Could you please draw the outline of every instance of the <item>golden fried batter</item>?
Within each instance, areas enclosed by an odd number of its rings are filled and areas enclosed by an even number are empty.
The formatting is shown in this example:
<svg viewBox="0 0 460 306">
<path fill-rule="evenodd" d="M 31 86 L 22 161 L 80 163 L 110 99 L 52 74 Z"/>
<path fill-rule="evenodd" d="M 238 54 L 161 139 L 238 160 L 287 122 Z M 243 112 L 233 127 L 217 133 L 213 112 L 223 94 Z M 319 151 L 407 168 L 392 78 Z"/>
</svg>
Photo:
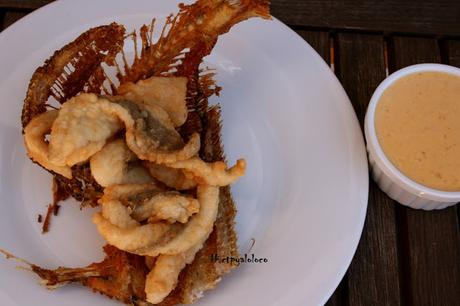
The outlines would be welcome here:
<svg viewBox="0 0 460 306">
<path fill-rule="evenodd" d="M 49 150 L 49 146 L 44 137 L 51 131 L 52 124 L 58 116 L 58 111 L 54 110 L 52 111 L 48 111 L 37 116 L 31 120 L 24 130 L 24 140 L 28 156 L 34 161 L 40 164 L 45 168 L 61 175 L 67 178 L 72 178 L 72 175 L 70 167 L 63 165 L 58 165 L 49 160 L 48 156 Z"/>
<path fill-rule="evenodd" d="M 144 167 L 139 163 L 136 155 L 128 148 L 123 139 L 117 139 L 107 144 L 98 152 L 91 157 L 90 162 L 90 166 L 91 172 L 97 183 L 104 187 L 117 184 L 128 184 L 135 183 L 142 184 L 152 182 L 152 178 Z"/>
<path fill-rule="evenodd" d="M 157 164 L 149 162 L 145 162 L 144 165 L 148 170 L 151 175 L 156 179 L 163 183 L 167 186 L 173 188 L 177 190 L 186 190 L 191 189 L 196 187 L 197 185 L 196 181 L 193 180 L 186 177 L 181 169 L 176 169 L 169 167 L 166 165 Z"/>
<path fill-rule="evenodd" d="M 51 136 L 49 148 L 49 160 L 57 165 L 64 166 L 72 166 L 76 164 L 87 160 L 104 146 L 108 138 L 112 137 L 117 132 L 122 129 L 123 125 L 117 115 L 112 112 L 107 111 L 111 106 L 109 101 L 100 99 L 94 94 L 81 94 L 71 99 L 64 104 L 59 111 L 59 115 L 54 122 L 51 131 Z"/>
<path fill-rule="evenodd" d="M 219 188 L 217 187 L 206 185 L 199 185 L 197 188 L 197 196 L 200 207 L 200 209 L 198 213 L 191 217 L 190 221 L 186 223 L 182 230 L 166 243 L 156 243 L 137 249 L 134 253 L 139 255 L 152 256 L 154 257 L 160 254 L 167 254 L 169 255 L 182 253 L 200 242 L 203 237 L 207 237 L 212 229 L 217 215 L 219 194 Z"/>
<path fill-rule="evenodd" d="M 147 79 L 138 81 L 137 83 L 128 82 L 121 85 L 118 89 L 118 94 L 123 96 L 127 99 L 132 101 L 144 103 L 151 105 L 157 105 L 166 111 L 174 124 L 175 127 L 181 126 L 186 120 L 188 113 L 186 103 L 187 77 L 152 77 Z"/>
<path fill-rule="evenodd" d="M 238 180 L 242 176 L 244 175 L 246 167 L 246 163 L 244 159 L 238 159 L 236 165 L 228 169 L 226 164 L 220 161 L 212 163 L 207 163 L 197 157 L 191 159 L 175 162 L 176 163 L 167 164 L 168 167 L 175 169 L 180 169 L 184 172 L 186 177 L 202 184 L 206 184 L 214 186 L 226 186 L 231 184 Z"/>
</svg>

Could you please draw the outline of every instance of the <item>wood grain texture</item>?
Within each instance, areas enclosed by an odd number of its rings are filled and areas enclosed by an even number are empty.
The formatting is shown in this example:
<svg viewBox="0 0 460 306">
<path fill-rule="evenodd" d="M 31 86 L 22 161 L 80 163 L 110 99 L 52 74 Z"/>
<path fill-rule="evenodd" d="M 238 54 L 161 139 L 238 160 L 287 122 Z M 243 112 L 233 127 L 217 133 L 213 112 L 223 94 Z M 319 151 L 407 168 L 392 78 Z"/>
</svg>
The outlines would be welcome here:
<svg viewBox="0 0 460 306">
<path fill-rule="evenodd" d="M 460 40 L 458 41 L 448 41 L 446 45 L 447 47 L 447 57 L 448 64 L 455 66 L 460 68 Z"/>
<path fill-rule="evenodd" d="M 2 30 L 5 29 L 12 24 L 18 20 L 25 16 L 30 12 L 27 11 L 8 11 L 4 14 L 4 18 L 2 24 Z"/>
<path fill-rule="evenodd" d="M 455 206 L 439 211 L 428 211 L 415 210 L 402 206 L 398 206 L 398 213 L 401 219 L 401 228 L 400 233 L 405 236 L 402 240 L 407 243 L 405 250 L 406 254 L 401 254 L 407 258 L 406 264 L 410 266 L 403 268 L 410 283 L 408 302 L 412 305 L 458 305 L 460 300 L 460 238 L 457 215 Z M 433 39 L 402 37 L 394 37 L 390 46 L 390 70 L 399 69 L 412 64 L 427 62 L 440 62 L 440 54 L 438 42 Z"/>
<path fill-rule="evenodd" d="M 445 0 L 431 1 L 427 0 L 417 1 L 404 1 L 392 0 L 384 1 L 376 0 L 366 1 L 350 0 L 346 1 L 334 0 L 272 0 L 271 9 L 273 15 L 290 25 L 333 28 L 354 29 L 376 31 L 449 35 L 460 35 L 460 8 L 457 0 Z M 32 9 L 39 8 L 53 0 L 0 0 L 0 8 L 25 8 Z"/>
<path fill-rule="evenodd" d="M 370 185 L 367 217 L 359 246 L 348 271 L 348 285 L 349 305 L 357 306 L 378 305 L 401 305 L 400 294 L 396 222 L 395 215 L 395 203 L 384 194 L 371 179 Z M 364 35 L 339 33 L 337 37 L 338 41 L 337 60 L 338 75 L 352 102 L 362 126 L 366 109 L 371 96 L 376 87 L 385 77 L 383 42 L 383 37 L 379 35 Z"/>
<path fill-rule="evenodd" d="M 3 29 L 3 25 L 4 17 L 5 12 L 2 10 L 0 10 L 0 33 Z"/>
<path fill-rule="evenodd" d="M 328 64 L 330 64 L 330 44 L 329 33 L 324 31 L 315 31 L 297 30 L 296 32 L 314 48 L 325 61 Z"/>
<path fill-rule="evenodd" d="M 11 8 L 30 9 L 36 9 L 54 1 L 55 0 L 0 0 L 0 8 Z"/>
<path fill-rule="evenodd" d="M 460 10 L 458 0 L 445 0 L 431 1 L 427 0 L 411 1 L 388 0 L 384 1 L 378 0 L 363 1 L 353 0 L 344 1 L 338 0 L 271 0 L 271 10 L 273 15 L 289 25 L 297 25 L 313 27 L 351 29 L 404 33 L 415 33 L 449 35 L 460 35 Z"/>
</svg>

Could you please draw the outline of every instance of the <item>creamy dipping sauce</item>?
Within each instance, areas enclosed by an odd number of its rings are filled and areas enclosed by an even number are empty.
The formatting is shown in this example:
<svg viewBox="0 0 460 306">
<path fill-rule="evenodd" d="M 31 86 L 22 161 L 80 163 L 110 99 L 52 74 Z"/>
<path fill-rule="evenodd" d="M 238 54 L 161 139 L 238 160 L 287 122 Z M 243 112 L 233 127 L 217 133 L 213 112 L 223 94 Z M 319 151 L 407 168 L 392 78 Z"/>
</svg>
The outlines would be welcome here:
<svg viewBox="0 0 460 306">
<path fill-rule="evenodd" d="M 431 188 L 447 191 L 460 191 L 460 77 L 451 74 L 439 72 L 418 72 L 403 77 L 396 81 L 385 90 L 380 99 L 375 112 L 375 127 L 379 143 L 389 160 L 404 174 L 416 182 Z"/>
</svg>

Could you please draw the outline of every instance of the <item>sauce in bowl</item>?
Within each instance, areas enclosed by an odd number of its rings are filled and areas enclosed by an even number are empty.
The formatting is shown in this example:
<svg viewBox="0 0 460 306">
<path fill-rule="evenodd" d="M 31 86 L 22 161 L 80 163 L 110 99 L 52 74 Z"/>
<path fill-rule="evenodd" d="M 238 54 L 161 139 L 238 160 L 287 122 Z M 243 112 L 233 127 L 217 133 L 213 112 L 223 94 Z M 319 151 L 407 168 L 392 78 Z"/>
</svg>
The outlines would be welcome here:
<svg viewBox="0 0 460 306">
<path fill-rule="evenodd" d="M 375 111 L 375 128 L 378 141 L 386 156 L 402 173 L 416 182 L 431 188 L 446 191 L 460 191 L 460 77 L 449 73 L 429 71 L 411 73 L 397 80 L 383 92 Z"/>
</svg>

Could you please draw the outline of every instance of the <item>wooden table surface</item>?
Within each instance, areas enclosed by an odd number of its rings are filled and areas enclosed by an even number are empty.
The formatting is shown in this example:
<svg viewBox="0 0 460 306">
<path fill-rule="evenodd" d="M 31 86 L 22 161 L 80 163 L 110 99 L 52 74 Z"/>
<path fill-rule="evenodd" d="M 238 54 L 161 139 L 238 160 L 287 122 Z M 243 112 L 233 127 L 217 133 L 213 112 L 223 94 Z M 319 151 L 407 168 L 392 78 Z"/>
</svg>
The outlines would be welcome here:
<svg viewBox="0 0 460 306">
<path fill-rule="evenodd" d="M 288 25 L 314 47 L 335 72 L 349 96 L 362 126 L 367 104 L 377 85 L 390 73 L 408 65 L 427 62 L 444 63 L 460 67 L 460 0 L 423 1 L 388 1 L 272 0 L 272 14 Z M 458 205 L 439 211 L 428 212 L 409 209 L 393 201 L 380 191 L 371 180 L 367 217 L 359 246 L 348 271 L 327 305 L 348 305 L 353 306 L 366 305 L 460 305 L 460 253 L 459 212 Z M 0 0 L 0 24 L 3 29 L 35 9 L 50 2 L 46 0 Z"/>
</svg>

